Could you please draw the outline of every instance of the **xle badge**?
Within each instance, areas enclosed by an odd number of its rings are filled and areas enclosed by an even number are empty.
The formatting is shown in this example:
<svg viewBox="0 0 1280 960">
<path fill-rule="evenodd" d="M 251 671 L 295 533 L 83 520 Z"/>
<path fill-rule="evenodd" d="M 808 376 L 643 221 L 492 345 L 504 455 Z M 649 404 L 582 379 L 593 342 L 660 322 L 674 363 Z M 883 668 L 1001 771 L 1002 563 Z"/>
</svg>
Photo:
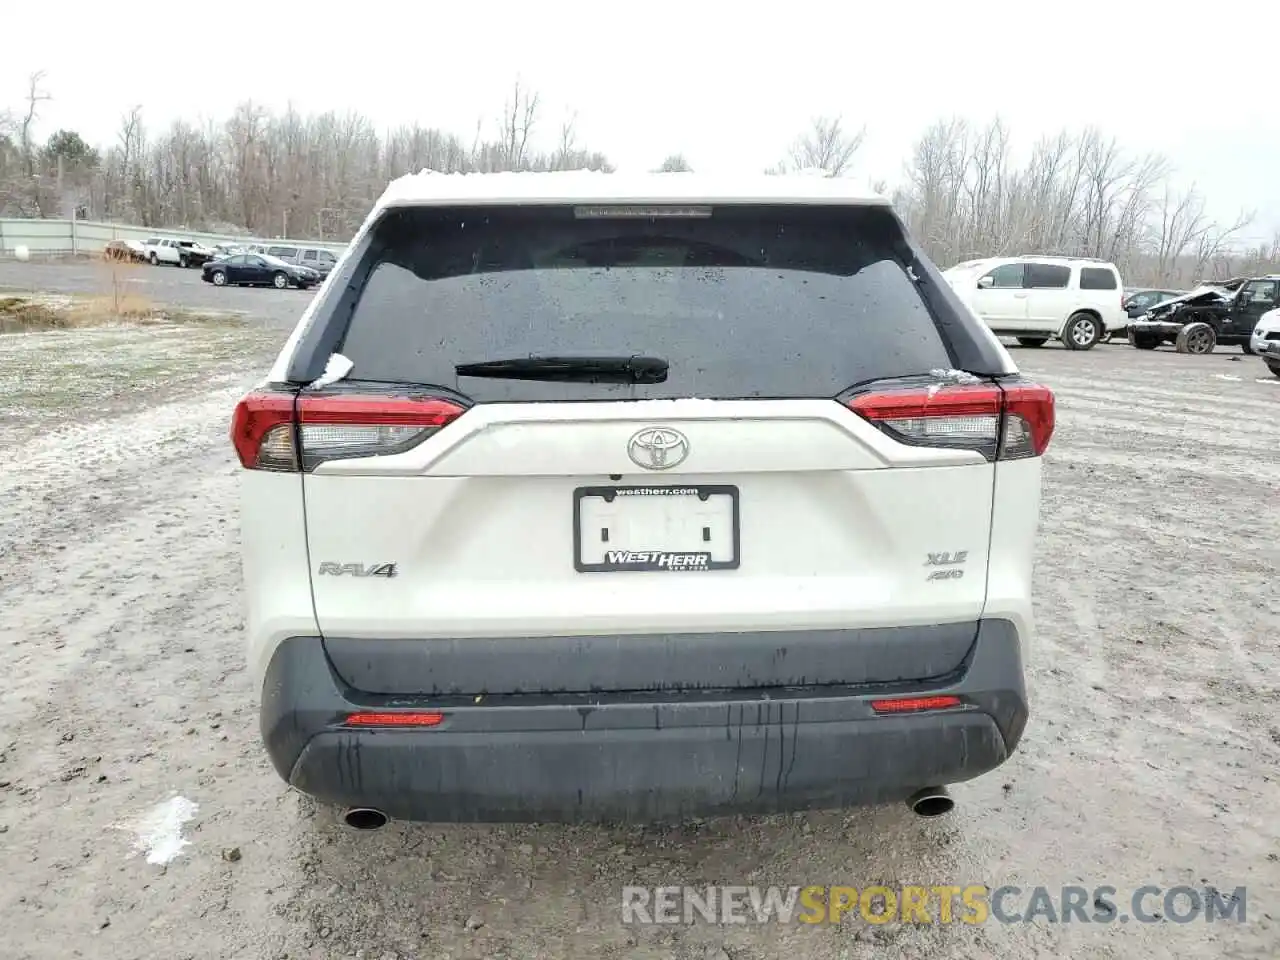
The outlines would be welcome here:
<svg viewBox="0 0 1280 960">
<path fill-rule="evenodd" d="M 396 563 L 379 563 L 371 564 L 322 562 L 319 567 L 318 575 L 392 578 L 396 575 Z"/>
<path fill-rule="evenodd" d="M 932 571 L 926 579 L 930 581 L 950 580 L 959 579 L 964 576 L 964 570 L 958 567 L 966 562 L 968 554 L 967 550 L 960 551 L 936 552 L 928 552 L 925 567 L 939 567 L 952 569 L 937 569 Z"/>
</svg>

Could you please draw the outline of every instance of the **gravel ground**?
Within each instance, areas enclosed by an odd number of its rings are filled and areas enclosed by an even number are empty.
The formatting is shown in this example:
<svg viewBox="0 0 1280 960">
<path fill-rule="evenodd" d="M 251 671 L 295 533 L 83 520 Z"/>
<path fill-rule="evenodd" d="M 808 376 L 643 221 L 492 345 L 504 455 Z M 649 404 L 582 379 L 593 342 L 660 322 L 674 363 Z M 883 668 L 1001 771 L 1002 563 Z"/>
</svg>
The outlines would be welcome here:
<svg viewBox="0 0 1280 960">
<path fill-rule="evenodd" d="M 244 376 L 243 359 L 246 348 L 260 350 L 279 345 L 279 335 L 255 325 L 219 318 L 200 319 L 189 322 L 44 331 L 0 336 L 0 446 L 12 446 L 32 435 L 79 422 L 93 422 L 105 416 L 133 411 L 184 396 L 205 393 L 214 384 L 240 383 Z"/>
<path fill-rule="evenodd" d="M 240 391 L 262 372 L 305 296 L 267 291 L 210 291 L 189 273 L 200 296 L 234 294 L 261 306 L 245 335 L 245 369 L 195 351 L 177 395 L 151 388 L 134 407 L 76 401 L 82 415 L 51 431 L 15 433 L 0 455 L 0 664 L 12 690 L 0 706 L 0 888 L 5 958 L 346 958 L 617 957 L 752 960 L 765 957 L 1272 958 L 1280 951 L 1280 603 L 1275 518 L 1280 515 L 1280 381 L 1233 349 L 1200 358 L 1107 345 L 1082 355 L 1051 348 L 1017 352 L 1021 365 L 1059 392 L 1059 428 L 1047 458 L 1041 546 L 1036 572 L 1039 633 L 1030 666 L 1034 713 L 1019 753 L 997 773 L 954 789 L 957 811 L 937 821 L 919 821 L 897 807 L 794 817 L 714 819 L 677 828 L 404 826 L 356 835 L 282 786 L 266 762 L 257 738 L 255 698 L 243 666 L 233 454 L 225 437 L 229 411 Z M 872 884 L 1110 885 L 1125 893 L 1143 884 L 1248 887 L 1247 923 L 896 925 L 623 927 L 619 907 L 623 884 Z M 183 831 L 190 842 L 168 866 L 151 865 L 134 847 L 139 818 L 176 794 L 198 805 Z M 45 290 L 83 283 L 65 268 L 31 266 Z M 12 283 L 15 265 L 0 265 L 0 284 Z"/>
</svg>

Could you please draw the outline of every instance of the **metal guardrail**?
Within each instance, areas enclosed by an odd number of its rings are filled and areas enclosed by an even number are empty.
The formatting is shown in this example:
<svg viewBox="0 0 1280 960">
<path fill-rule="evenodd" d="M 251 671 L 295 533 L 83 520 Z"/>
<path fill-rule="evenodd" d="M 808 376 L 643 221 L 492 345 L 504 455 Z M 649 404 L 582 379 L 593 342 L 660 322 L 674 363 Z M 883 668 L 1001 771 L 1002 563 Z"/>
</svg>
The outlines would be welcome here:
<svg viewBox="0 0 1280 960">
<path fill-rule="evenodd" d="M 161 229 L 84 220 L 0 218 L 0 257 L 13 257 L 16 247 L 25 247 L 33 257 L 89 255 L 100 254 L 112 240 L 130 240 L 141 242 L 153 237 L 195 240 L 210 245 L 221 242 L 248 243 L 315 247 L 329 250 L 339 256 L 345 249 L 347 244 L 300 239 L 262 238 L 170 229 Z"/>
</svg>

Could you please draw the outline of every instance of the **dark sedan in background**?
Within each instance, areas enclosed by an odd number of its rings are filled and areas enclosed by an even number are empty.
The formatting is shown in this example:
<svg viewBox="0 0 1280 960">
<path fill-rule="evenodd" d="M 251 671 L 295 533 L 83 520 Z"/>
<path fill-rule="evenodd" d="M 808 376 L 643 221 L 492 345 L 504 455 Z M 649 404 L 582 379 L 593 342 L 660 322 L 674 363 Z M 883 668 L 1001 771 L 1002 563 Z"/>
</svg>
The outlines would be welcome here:
<svg viewBox="0 0 1280 960">
<path fill-rule="evenodd" d="M 1125 294 L 1122 305 L 1130 319 L 1136 319 L 1142 316 L 1155 305 L 1175 298 L 1187 292 L 1161 289 L 1144 289 Z"/>
<path fill-rule="evenodd" d="M 213 260 L 202 267 L 202 279 L 216 286 L 239 285 L 262 286 L 272 286 L 278 289 L 285 289 L 291 286 L 304 290 L 320 282 L 321 276 L 317 271 L 290 263 L 265 254 L 243 253 Z"/>
</svg>

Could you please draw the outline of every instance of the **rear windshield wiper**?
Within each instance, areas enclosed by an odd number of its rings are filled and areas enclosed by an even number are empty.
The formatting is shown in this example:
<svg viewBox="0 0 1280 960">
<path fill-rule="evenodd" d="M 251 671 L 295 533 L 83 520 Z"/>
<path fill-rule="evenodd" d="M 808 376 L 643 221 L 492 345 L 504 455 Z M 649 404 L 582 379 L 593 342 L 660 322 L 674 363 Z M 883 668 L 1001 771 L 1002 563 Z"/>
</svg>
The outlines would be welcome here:
<svg viewBox="0 0 1280 960">
<path fill-rule="evenodd" d="M 660 358 L 640 356 L 531 356 L 520 358 L 466 363 L 455 366 L 457 376 L 548 381 L 614 383 L 662 383 L 667 379 L 668 362 Z"/>
</svg>

